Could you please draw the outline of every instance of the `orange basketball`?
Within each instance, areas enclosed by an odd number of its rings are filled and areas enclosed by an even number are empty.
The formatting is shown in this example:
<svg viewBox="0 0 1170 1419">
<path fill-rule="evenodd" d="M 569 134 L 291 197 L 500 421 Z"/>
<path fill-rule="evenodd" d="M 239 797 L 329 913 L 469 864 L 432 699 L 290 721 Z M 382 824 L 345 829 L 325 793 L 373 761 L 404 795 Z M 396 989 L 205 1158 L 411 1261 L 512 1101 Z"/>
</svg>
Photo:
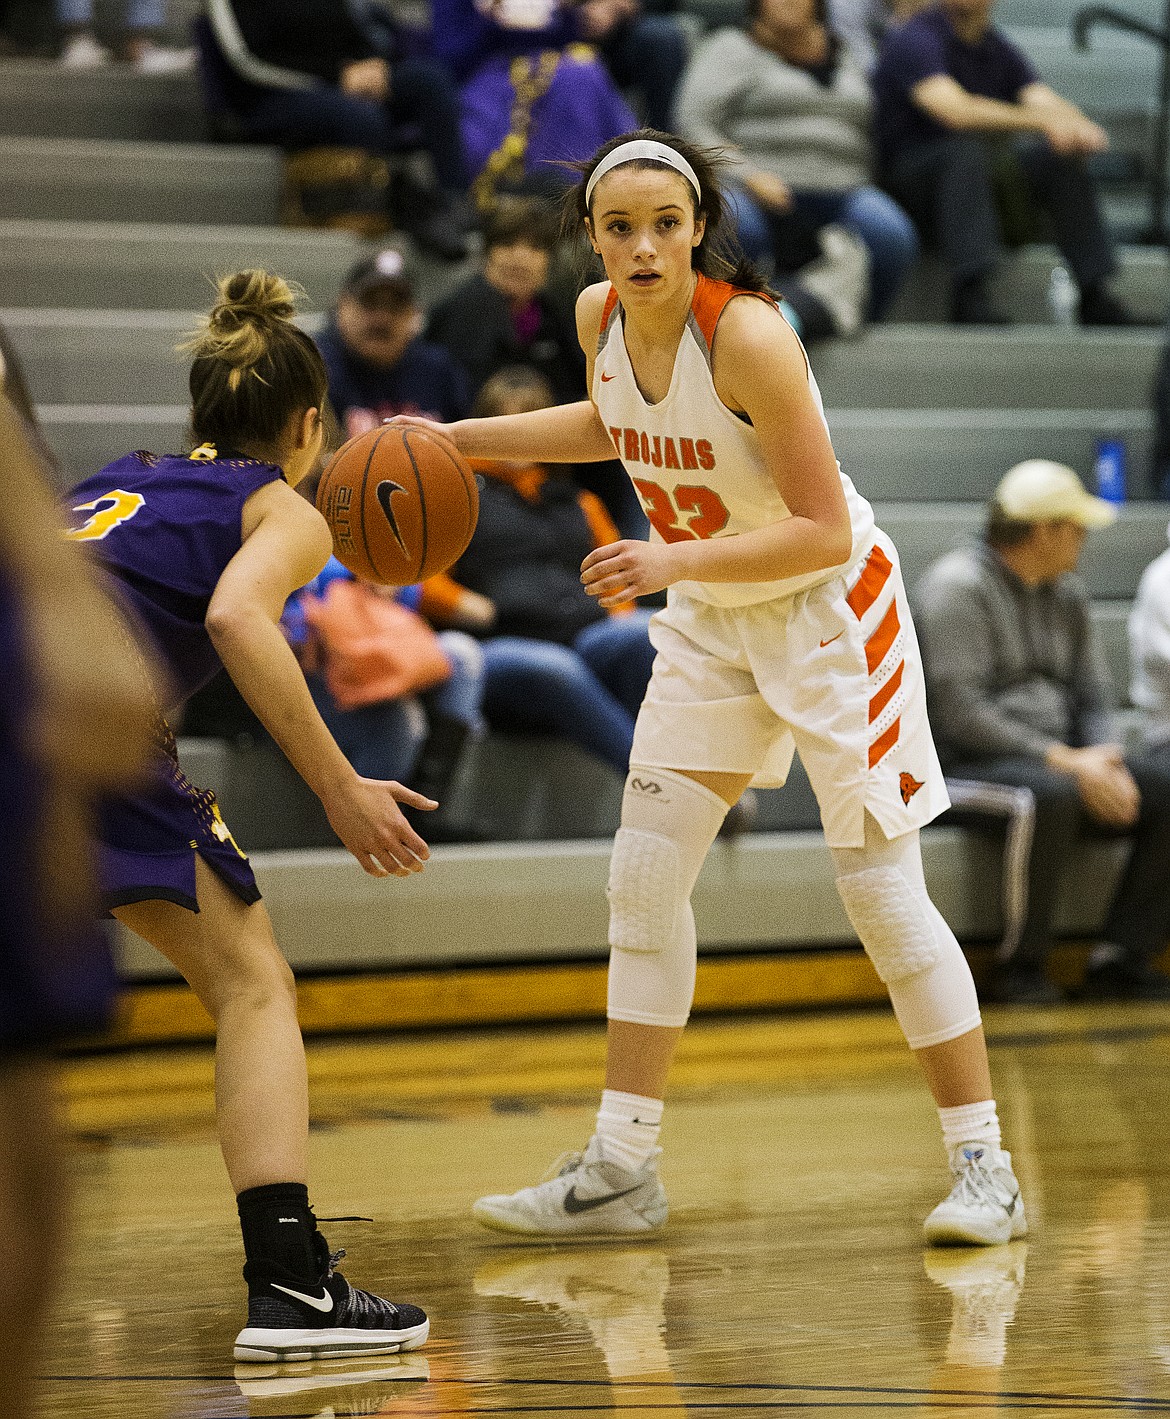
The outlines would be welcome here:
<svg viewBox="0 0 1170 1419">
<path fill-rule="evenodd" d="M 440 434 L 416 426 L 384 425 L 350 439 L 329 462 L 319 483 L 316 504 L 330 526 L 336 557 L 359 578 L 391 586 L 407 586 L 447 570 L 460 556 L 471 539 L 478 518 L 478 488 L 474 474 L 454 445 Z"/>
</svg>

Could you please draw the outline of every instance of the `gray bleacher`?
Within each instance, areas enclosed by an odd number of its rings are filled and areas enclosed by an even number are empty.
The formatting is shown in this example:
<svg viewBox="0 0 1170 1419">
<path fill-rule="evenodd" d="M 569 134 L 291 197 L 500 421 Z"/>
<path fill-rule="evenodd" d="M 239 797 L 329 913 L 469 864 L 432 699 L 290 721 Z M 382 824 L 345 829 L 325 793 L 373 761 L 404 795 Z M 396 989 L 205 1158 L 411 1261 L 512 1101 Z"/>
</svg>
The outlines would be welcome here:
<svg viewBox="0 0 1170 1419">
<path fill-rule="evenodd" d="M 208 299 L 210 278 L 244 264 L 268 264 L 306 285 L 312 328 L 362 244 L 346 234 L 278 229 L 281 160 L 271 149 L 208 145 L 193 80 L 142 78 L 120 67 L 67 79 L 46 62 L 22 61 L 0 68 L 0 319 L 20 351 L 47 433 L 69 477 L 88 473 L 128 447 L 180 448 L 184 437 L 186 371 L 172 348 Z M 607 844 L 620 807 L 620 778 L 586 755 L 551 740 L 489 737 L 470 755 L 453 795 L 463 811 L 494 826 L 507 843 L 437 850 L 426 873 L 405 883 L 373 883 L 336 847 L 319 806 L 271 747 L 184 740 L 182 754 L 193 779 L 221 790 L 226 817 L 254 857 L 281 939 L 295 965 L 320 969 L 593 956 L 603 952 Z M 939 273 L 928 262 L 898 307 L 902 323 L 812 352 L 841 459 L 899 545 L 908 582 L 951 544 L 979 533 L 983 500 L 1010 463 L 1031 455 L 1059 458 L 1088 476 L 1099 437 L 1125 439 L 1133 489 L 1142 490 L 1150 436 L 1148 397 L 1160 332 L 1059 330 L 1042 323 L 1054 252 L 1034 247 L 1017 255 L 1000 279 L 1001 298 L 1023 323 L 1009 330 L 953 330 L 936 322 L 942 307 Z M 762 831 L 714 851 L 695 896 L 704 949 L 823 945 L 850 939 L 818 833 L 812 792 L 798 766 L 787 789 L 762 795 Z M 999 20 L 1014 27 L 1046 76 L 1104 120 L 1130 158 L 1145 152 L 1153 94 L 1152 50 L 1102 34 L 1086 57 L 1071 47 L 1068 0 L 1001 0 Z M 1090 538 L 1083 570 L 1118 684 L 1127 681 L 1125 618 L 1139 572 L 1165 545 L 1166 507 L 1133 502 L 1117 527 Z M 924 839 L 930 886 L 965 939 L 994 937 L 996 856 L 988 842 L 954 828 L 935 828 Z M 1140 312 L 1162 317 L 1169 292 L 1165 253 L 1130 247 L 1123 253 L 1122 292 Z M 1064 930 L 1090 933 L 1114 856 L 1105 848 L 1087 852 L 1062 912 Z M 431 300 L 462 272 L 419 263 L 420 294 Z M 131 975 L 163 974 L 157 956 L 129 942 L 124 960 Z M 739 9 L 731 0 L 696 0 L 688 8 L 724 19 Z M 197 0 L 171 0 L 176 39 Z M 1139 213 L 1133 185 L 1118 188 L 1115 210 Z M 1135 12 L 1159 15 L 1161 0 L 1125 0 Z"/>
</svg>

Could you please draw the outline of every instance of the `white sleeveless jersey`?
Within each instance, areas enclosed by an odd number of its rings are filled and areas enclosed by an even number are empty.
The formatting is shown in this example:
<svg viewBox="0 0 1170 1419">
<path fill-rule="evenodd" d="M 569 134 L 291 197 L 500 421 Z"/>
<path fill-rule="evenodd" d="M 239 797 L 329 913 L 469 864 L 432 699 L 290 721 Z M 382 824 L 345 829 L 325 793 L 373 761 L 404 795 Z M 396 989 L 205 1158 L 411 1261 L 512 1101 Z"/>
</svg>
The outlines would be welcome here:
<svg viewBox="0 0 1170 1419">
<path fill-rule="evenodd" d="M 649 405 L 638 388 L 625 342 L 621 309 L 612 287 L 604 309 L 591 394 L 651 523 L 651 540 L 670 542 L 734 535 L 788 519 L 791 514 L 765 465 L 756 429 L 725 406 L 716 392 L 711 371 L 711 347 L 719 317 L 729 300 L 742 293 L 729 284 L 700 275 L 665 399 Z M 873 510 L 838 466 L 852 527 L 852 550 L 842 565 L 775 581 L 738 583 L 685 581 L 674 584 L 678 592 L 713 605 L 727 607 L 749 605 L 792 594 L 825 581 L 854 565 L 871 547 L 874 528 Z M 812 395 L 824 419 L 822 400 L 810 369 L 808 376 Z"/>
</svg>

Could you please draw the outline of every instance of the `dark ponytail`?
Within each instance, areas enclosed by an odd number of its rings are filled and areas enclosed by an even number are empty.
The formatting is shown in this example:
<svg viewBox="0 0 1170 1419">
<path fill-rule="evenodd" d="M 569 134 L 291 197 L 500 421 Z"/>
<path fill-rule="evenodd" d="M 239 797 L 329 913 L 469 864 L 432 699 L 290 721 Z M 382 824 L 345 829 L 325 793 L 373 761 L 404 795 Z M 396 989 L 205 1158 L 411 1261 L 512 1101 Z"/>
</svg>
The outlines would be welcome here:
<svg viewBox="0 0 1170 1419">
<path fill-rule="evenodd" d="M 692 266 L 702 274 L 745 290 L 773 294 L 759 268 L 744 255 L 735 232 L 729 203 L 719 179 L 730 165 L 722 150 L 702 148 L 672 134 L 646 128 L 613 139 L 602 145 L 590 159 L 565 165 L 579 174 L 579 180 L 565 195 L 562 212 L 564 231 L 575 236 L 584 231 L 586 218 L 591 216 L 585 200 L 585 191 L 592 172 L 609 153 L 628 142 L 646 140 L 662 143 L 680 154 L 694 170 L 702 191 L 697 200 L 692 193 L 695 219 L 705 218 L 706 226 L 703 238 L 692 254 Z M 652 159 L 635 159 L 627 166 L 640 170 L 668 171 L 677 174 L 677 169 Z"/>
<path fill-rule="evenodd" d="M 292 417 L 326 405 L 328 378 L 321 356 L 312 340 L 293 323 L 296 310 L 296 292 L 283 278 L 261 270 L 247 270 L 218 281 L 218 299 L 201 328 L 178 348 L 194 356 L 189 381 L 192 403 L 191 425 L 195 440 L 236 451 L 277 449 Z"/>
</svg>

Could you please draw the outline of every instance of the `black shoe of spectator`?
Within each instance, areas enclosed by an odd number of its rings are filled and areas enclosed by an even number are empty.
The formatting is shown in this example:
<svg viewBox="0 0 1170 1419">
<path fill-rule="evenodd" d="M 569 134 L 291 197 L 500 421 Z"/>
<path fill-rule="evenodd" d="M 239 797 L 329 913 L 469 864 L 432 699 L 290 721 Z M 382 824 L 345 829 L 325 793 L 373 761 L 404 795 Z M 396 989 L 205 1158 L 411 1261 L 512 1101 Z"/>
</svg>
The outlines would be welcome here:
<svg viewBox="0 0 1170 1419">
<path fill-rule="evenodd" d="M 989 297 L 985 279 L 981 277 L 958 284 L 952 293 L 950 313 L 954 324 L 1004 326 L 1010 323 L 1007 317 L 994 306 Z"/>
<path fill-rule="evenodd" d="M 1063 991 L 1051 981 L 1040 967 L 1023 965 L 1000 969 L 991 979 L 982 994 L 987 1001 L 995 1003 L 1030 1005 L 1051 1005 L 1063 1003 L 1065 999 Z"/>
<path fill-rule="evenodd" d="M 1170 977 L 1146 962 L 1122 960 L 1108 962 L 1087 970 L 1081 994 L 1082 998 L 1091 1000 L 1170 1001 Z"/>
<path fill-rule="evenodd" d="M 1102 284 L 1082 289 L 1079 311 L 1079 320 L 1082 325 L 1104 327 L 1130 326 L 1136 323 L 1135 318 L 1125 305 Z"/>
</svg>

